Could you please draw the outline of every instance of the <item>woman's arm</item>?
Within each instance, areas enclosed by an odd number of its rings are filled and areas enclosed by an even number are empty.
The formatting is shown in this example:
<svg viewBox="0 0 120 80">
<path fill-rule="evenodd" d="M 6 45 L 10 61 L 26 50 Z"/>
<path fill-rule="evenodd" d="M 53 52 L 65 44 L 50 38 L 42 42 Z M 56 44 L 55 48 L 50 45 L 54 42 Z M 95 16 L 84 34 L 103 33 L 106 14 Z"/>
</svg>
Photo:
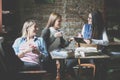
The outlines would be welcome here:
<svg viewBox="0 0 120 80">
<path fill-rule="evenodd" d="M 62 48 L 67 47 L 71 41 L 67 40 L 65 40 L 62 36 L 60 39 L 60 43 L 59 47 Z"/>
<path fill-rule="evenodd" d="M 19 53 L 19 46 L 22 39 L 23 38 L 17 38 L 14 42 L 12 46 L 13 49 L 16 55 Z"/>
<path fill-rule="evenodd" d="M 48 28 L 44 28 L 41 34 L 41 38 L 42 36 L 43 38 L 44 39 L 47 46 L 48 47 L 55 39 L 54 35 L 50 36 L 51 32 L 50 34 L 50 29 Z"/>
<path fill-rule="evenodd" d="M 102 39 L 101 40 L 95 39 L 91 39 L 91 40 L 93 44 L 97 44 L 106 46 L 110 43 L 109 42 L 108 38 L 105 28 L 102 34 Z"/>
<path fill-rule="evenodd" d="M 44 55 L 46 58 L 48 55 L 48 53 L 45 41 L 44 40 L 41 36 L 39 39 L 40 44 L 39 42 L 39 47 L 40 53 Z"/>
<path fill-rule="evenodd" d="M 26 52 L 24 51 L 19 51 L 19 47 L 22 41 L 22 38 L 17 38 L 14 42 L 12 46 L 13 49 L 15 53 L 19 58 L 23 57 Z"/>
<path fill-rule="evenodd" d="M 84 35 L 85 27 L 85 26 L 84 24 L 81 32 L 82 37 Z"/>
</svg>

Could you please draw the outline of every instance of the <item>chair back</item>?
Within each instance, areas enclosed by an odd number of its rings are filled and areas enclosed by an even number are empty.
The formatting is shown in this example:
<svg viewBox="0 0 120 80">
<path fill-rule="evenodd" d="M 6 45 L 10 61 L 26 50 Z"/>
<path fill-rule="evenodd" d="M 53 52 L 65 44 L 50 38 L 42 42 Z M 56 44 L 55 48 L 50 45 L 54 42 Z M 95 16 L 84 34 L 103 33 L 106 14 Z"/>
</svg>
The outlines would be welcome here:
<svg viewBox="0 0 120 80">
<path fill-rule="evenodd" d="M 15 55 L 14 50 L 11 48 L 13 47 L 8 44 L 4 44 L 4 46 L 1 41 L 0 43 L 0 70 L 4 72 L 13 72 L 11 73 L 15 72 L 19 72 L 17 71 L 21 70 L 22 66 L 23 66 L 23 62 L 19 59 L 17 55 Z"/>
<path fill-rule="evenodd" d="M 4 58 L 4 51 L 2 47 L 2 42 L 4 41 L 0 40 L 0 73 L 7 72 L 7 69 Z"/>
</svg>

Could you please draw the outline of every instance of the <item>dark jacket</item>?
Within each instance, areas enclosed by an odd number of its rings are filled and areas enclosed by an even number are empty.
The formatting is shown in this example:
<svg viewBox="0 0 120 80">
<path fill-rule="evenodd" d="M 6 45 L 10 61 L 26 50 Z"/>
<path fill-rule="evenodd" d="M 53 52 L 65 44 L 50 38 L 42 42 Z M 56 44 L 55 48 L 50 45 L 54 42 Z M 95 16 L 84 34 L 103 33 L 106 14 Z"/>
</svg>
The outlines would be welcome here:
<svg viewBox="0 0 120 80">
<path fill-rule="evenodd" d="M 50 38 L 51 32 L 50 34 L 50 29 L 48 28 L 44 28 L 41 34 L 41 38 L 42 36 L 43 38 L 44 39 L 46 43 L 47 49 L 49 49 L 50 45 L 54 42 L 56 38 L 55 38 L 53 34 Z M 68 46 L 70 42 L 66 40 L 62 37 L 60 37 L 60 46 L 59 44 L 58 48 L 64 48 Z"/>
</svg>

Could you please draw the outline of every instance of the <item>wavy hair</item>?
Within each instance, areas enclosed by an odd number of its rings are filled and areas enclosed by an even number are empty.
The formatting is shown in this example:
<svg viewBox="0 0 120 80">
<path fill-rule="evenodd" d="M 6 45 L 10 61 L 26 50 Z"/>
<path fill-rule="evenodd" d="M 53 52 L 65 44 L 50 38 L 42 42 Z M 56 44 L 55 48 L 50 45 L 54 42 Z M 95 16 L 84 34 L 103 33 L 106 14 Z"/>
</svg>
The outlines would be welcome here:
<svg viewBox="0 0 120 80">
<path fill-rule="evenodd" d="M 36 25 L 36 21 L 34 20 L 27 20 L 29 21 L 25 21 L 23 25 L 22 32 L 22 37 L 26 37 L 28 34 L 28 28 L 34 25 Z"/>
</svg>

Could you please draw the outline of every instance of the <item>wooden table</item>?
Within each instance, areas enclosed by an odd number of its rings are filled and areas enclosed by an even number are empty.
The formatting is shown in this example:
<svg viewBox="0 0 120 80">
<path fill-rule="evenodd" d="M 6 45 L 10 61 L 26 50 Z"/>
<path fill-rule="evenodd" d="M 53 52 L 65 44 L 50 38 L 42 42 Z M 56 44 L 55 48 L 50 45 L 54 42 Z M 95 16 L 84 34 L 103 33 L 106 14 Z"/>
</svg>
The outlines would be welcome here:
<svg viewBox="0 0 120 80">
<path fill-rule="evenodd" d="M 111 42 L 110 41 L 109 46 L 112 45 L 119 45 L 120 47 L 120 42 Z"/>
<path fill-rule="evenodd" d="M 57 62 L 57 73 L 56 80 L 60 80 L 60 75 L 59 71 L 60 67 L 60 63 L 59 65 L 58 62 L 60 59 L 76 59 L 74 58 L 81 59 L 105 59 L 110 58 L 110 56 L 102 53 L 103 54 L 89 56 L 81 57 L 82 56 L 75 57 L 74 55 L 69 57 L 65 56 L 67 57 L 61 56 L 57 55 L 59 56 L 55 55 L 52 55 L 54 54 L 50 53 L 53 60 L 54 58 Z M 73 54 L 74 54 L 74 53 L 73 52 Z"/>
<path fill-rule="evenodd" d="M 72 59 L 76 58 L 85 59 L 101 59 L 110 58 L 110 56 L 105 54 L 100 54 L 102 55 L 96 55 L 94 56 L 95 55 L 91 56 L 80 57 L 82 56 L 78 57 L 74 57 L 74 56 L 69 58 L 69 57 L 64 58 L 66 57 L 56 56 L 51 55 L 52 59 L 57 59 L 55 60 L 62 59 Z"/>
</svg>

